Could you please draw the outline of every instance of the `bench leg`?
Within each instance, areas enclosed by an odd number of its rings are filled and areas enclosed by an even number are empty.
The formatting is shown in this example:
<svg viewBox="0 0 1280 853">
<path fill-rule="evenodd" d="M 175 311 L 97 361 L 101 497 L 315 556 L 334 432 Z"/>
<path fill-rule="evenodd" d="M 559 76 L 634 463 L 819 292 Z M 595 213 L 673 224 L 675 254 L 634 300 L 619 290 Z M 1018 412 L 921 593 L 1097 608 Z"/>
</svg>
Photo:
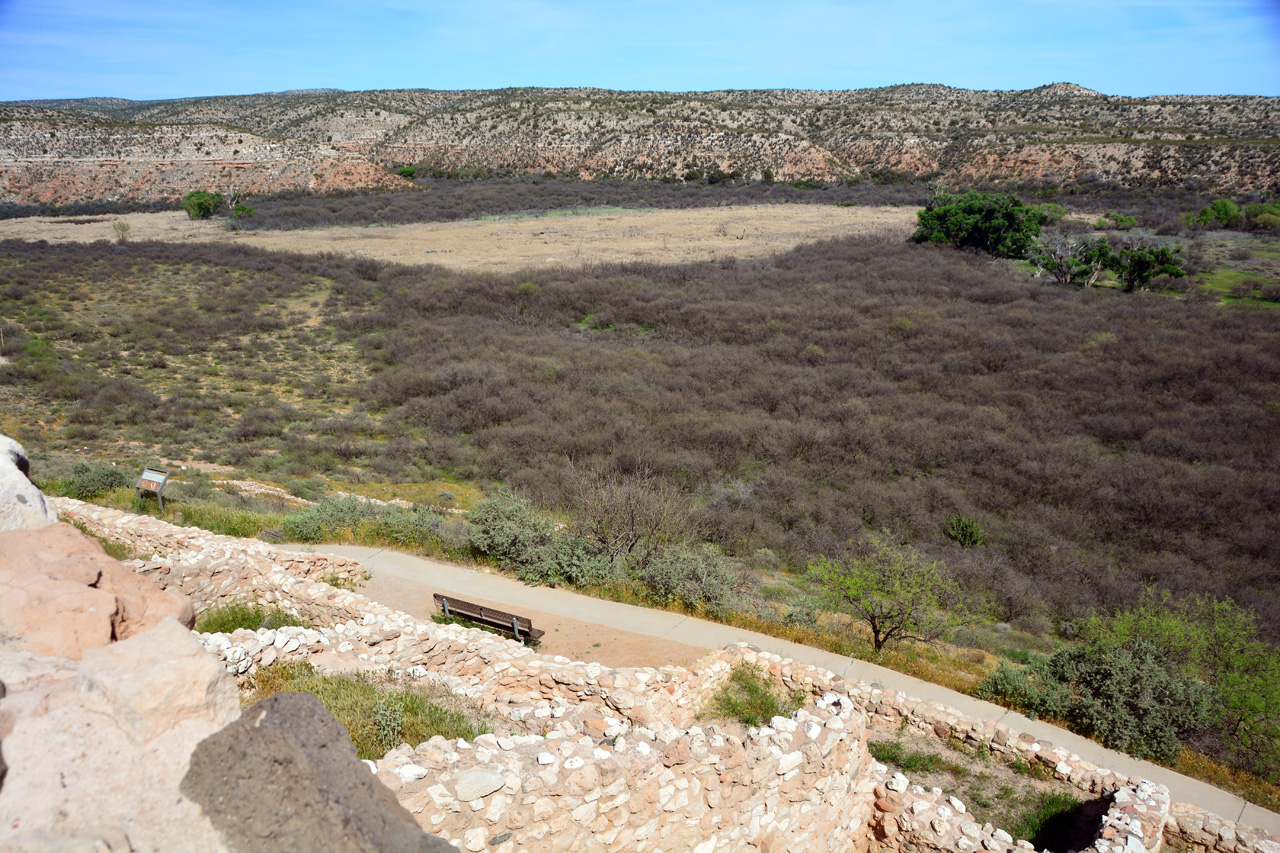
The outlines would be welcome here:
<svg viewBox="0 0 1280 853">
<path fill-rule="evenodd" d="M 447 598 L 442 598 L 441 601 L 444 614 L 446 617 L 450 616 L 449 605 Z"/>
<path fill-rule="evenodd" d="M 517 618 L 513 617 L 512 624 L 513 632 L 516 639 L 524 646 L 524 641 L 520 634 L 519 623 Z"/>
</svg>

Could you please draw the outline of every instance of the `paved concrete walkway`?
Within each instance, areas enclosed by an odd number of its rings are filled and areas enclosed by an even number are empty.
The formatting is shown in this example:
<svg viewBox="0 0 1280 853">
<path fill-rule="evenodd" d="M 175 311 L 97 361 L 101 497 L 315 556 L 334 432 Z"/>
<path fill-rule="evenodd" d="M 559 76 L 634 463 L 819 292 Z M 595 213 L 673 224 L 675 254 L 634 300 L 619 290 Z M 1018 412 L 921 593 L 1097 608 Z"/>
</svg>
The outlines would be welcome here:
<svg viewBox="0 0 1280 853">
<path fill-rule="evenodd" d="M 1175 802 L 1190 803 L 1234 821 L 1280 836 L 1280 816 L 1224 791 L 1171 770 L 1105 748 L 1091 740 L 1043 722 L 1031 720 L 1002 707 L 884 667 L 750 631 L 679 614 L 603 600 L 555 588 L 528 586 L 512 578 L 464 565 L 447 563 L 388 550 L 359 546 L 325 545 L 310 549 L 357 559 L 373 571 L 387 573 L 463 597 L 472 596 L 503 603 L 518 612 L 522 607 L 632 632 L 716 650 L 734 642 L 747 642 L 774 653 L 831 670 L 845 678 L 877 684 L 917 698 L 940 702 L 972 717 L 997 721 L 1066 749 L 1099 766 L 1167 785 Z M 394 607 L 396 602 L 379 602 Z"/>
</svg>

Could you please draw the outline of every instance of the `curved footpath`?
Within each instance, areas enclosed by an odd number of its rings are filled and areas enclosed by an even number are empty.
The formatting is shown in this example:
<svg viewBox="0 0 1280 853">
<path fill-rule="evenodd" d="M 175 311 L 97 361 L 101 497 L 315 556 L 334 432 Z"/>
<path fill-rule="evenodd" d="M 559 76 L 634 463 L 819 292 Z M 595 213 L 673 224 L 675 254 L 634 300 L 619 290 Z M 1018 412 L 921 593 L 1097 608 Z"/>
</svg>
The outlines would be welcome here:
<svg viewBox="0 0 1280 853">
<path fill-rule="evenodd" d="M 463 565 L 452 564 L 385 549 L 340 545 L 322 545 L 308 550 L 354 558 L 372 570 L 416 582 L 442 592 L 487 599 L 515 609 L 537 610 L 616 629 L 713 649 L 744 640 L 762 649 L 830 670 L 844 678 L 877 684 L 921 699 L 944 703 L 971 717 L 992 720 L 1064 748 L 1101 767 L 1167 785 L 1174 801 L 1192 804 L 1236 822 L 1280 836 L 1280 815 L 1243 800 L 1239 797 L 1166 768 L 1104 748 L 1092 740 L 973 697 L 877 665 L 762 634 L 675 613 L 602 600 L 556 588 L 531 587 L 511 578 Z M 381 602 L 394 607 L 396 602 Z"/>
</svg>

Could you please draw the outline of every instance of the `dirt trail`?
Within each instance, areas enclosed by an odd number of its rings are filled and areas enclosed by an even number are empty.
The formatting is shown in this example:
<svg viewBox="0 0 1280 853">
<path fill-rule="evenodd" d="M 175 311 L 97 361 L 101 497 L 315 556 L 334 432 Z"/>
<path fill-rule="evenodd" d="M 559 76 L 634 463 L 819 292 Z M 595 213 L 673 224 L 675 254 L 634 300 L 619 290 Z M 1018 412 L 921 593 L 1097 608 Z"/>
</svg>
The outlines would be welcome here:
<svg viewBox="0 0 1280 853">
<path fill-rule="evenodd" d="M 129 240 L 229 243 L 300 253 L 330 252 L 408 264 L 437 264 L 448 268 L 496 272 L 620 262 L 678 263 L 714 259 L 766 257 L 808 242 L 862 234 L 892 233 L 905 239 L 915 225 L 914 207 L 845 207 L 791 204 L 678 210 L 652 210 L 535 216 L 395 226 L 349 227 L 293 231 L 231 232 L 218 221 L 191 221 L 183 211 L 82 217 L 33 217 L 0 221 L 0 238 L 85 243 L 115 238 L 111 223 L 121 220 L 130 224 Z"/>
<path fill-rule="evenodd" d="M 518 611 L 520 615 L 529 617 L 534 627 L 546 631 L 538 649 L 540 654 L 563 655 L 573 660 L 600 662 L 612 667 L 658 667 L 670 665 L 685 666 L 708 653 L 706 648 L 630 632 L 521 607 Z M 438 610 L 432 597 L 435 592 L 448 592 L 418 581 L 403 578 L 376 570 L 357 591 L 372 600 L 386 604 L 424 620 L 429 620 Z M 469 596 L 466 600 L 484 606 L 510 611 L 510 604 Z"/>
</svg>

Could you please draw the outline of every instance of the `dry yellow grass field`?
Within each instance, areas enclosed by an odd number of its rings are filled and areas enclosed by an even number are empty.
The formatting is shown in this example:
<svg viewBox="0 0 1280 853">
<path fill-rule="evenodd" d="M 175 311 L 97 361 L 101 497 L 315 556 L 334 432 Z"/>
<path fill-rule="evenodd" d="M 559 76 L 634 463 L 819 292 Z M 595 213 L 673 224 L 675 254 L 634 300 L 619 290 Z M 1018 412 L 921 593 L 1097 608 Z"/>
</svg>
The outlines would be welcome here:
<svg viewBox="0 0 1280 853">
<path fill-rule="evenodd" d="M 916 224 L 914 207 L 840 207 L 829 205 L 765 205 L 677 210 L 609 211 L 393 226 L 351 227 L 291 231 L 233 232 L 217 221 L 192 221 L 182 211 L 84 217 L 35 217 L 0 221 L 0 239 L 47 240 L 51 242 L 89 242 L 115 239 L 112 223 L 120 219 L 130 225 L 129 240 L 191 241 L 235 243 L 267 249 L 304 253 L 332 252 L 406 264 L 431 263 L 449 268 L 501 272 L 521 269 L 638 261 L 674 263 L 734 257 L 751 259 L 784 252 L 804 243 L 859 234 L 888 233 L 907 238 Z"/>
</svg>

